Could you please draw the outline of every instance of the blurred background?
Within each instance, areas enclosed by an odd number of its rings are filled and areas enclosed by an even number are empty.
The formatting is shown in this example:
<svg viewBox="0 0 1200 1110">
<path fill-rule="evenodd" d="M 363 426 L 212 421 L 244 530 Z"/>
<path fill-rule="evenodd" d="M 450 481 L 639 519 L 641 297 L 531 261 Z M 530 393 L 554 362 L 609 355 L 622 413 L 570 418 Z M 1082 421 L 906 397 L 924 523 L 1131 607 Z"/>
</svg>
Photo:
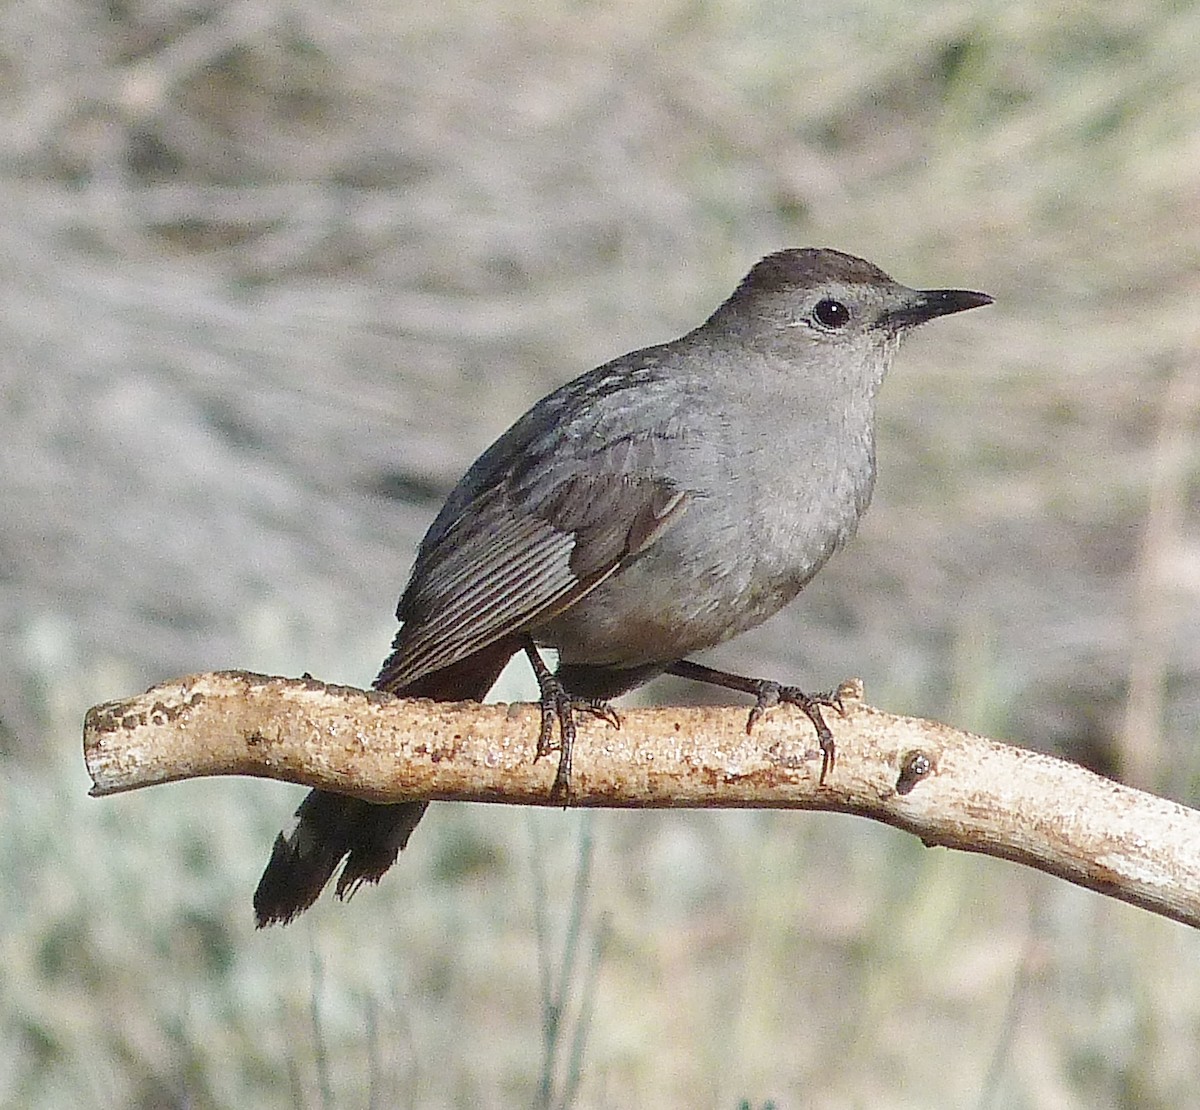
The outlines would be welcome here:
<svg viewBox="0 0 1200 1110">
<path fill-rule="evenodd" d="M 882 395 L 876 500 L 856 540 L 782 617 L 710 656 L 711 662 L 820 689 L 858 674 L 872 702 L 1061 754 L 1194 805 L 1200 795 L 1200 7 L 1175 3 L 734 2 L 307 3 L 303 0 L 136 0 L 99 5 L 12 0 L 0 12 L 0 850 L 0 1107 L 806 1106 L 1173 1107 L 1196 1103 L 1200 942 L 1184 928 L 1000 861 L 955 856 L 850 817 L 776 813 L 570 813 L 437 805 L 386 882 L 344 906 L 327 899 L 292 928 L 254 933 L 249 899 L 271 843 L 303 791 L 267 782 L 216 779 L 91 801 L 79 749 L 84 710 L 186 672 L 236 667 L 366 685 L 386 652 L 414 546 L 458 475 L 495 436 L 550 387 L 628 349 L 671 338 L 702 320 L 762 253 L 790 245 L 833 246 L 868 258 L 908 285 L 986 289 L 996 306 L 941 323 L 909 340 Z M 648 697 L 693 698 L 695 687 L 662 683 Z"/>
</svg>

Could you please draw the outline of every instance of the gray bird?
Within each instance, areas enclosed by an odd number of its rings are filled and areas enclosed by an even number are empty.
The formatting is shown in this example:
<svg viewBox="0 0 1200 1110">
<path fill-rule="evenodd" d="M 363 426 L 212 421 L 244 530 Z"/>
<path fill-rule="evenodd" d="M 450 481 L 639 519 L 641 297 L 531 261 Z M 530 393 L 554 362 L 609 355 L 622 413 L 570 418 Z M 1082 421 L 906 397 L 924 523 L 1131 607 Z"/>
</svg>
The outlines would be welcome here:
<svg viewBox="0 0 1200 1110">
<path fill-rule="evenodd" d="M 780 700 L 796 704 L 813 719 L 823 751 L 821 778 L 832 768 L 833 743 L 819 709 L 836 699 L 714 670 L 685 659 L 759 624 L 784 607 L 852 535 L 870 500 L 875 472 L 874 429 L 876 395 L 905 333 L 930 319 L 991 303 L 982 292 L 908 289 L 865 260 L 829 249 L 793 249 L 763 258 L 706 322 L 674 341 L 627 354 L 560 387 L 535 405 L 482 455 L 453 490 L 421 544 L 397 613 L 402 625 L 374 686 L 400 696 L 482 701 L 513 654 L 527 652 L 539 683 L 543 716 L 537 754 L 561 748 L 555 794 L 568 791 L 575 708 L 614 718 L 607 700 L 666 672 L 749 692 L 757 699 L 749 722 Z M 387 871 L 425 811 L 427 802 L 382 805 L 315 790 L 301 803 L 293 833 L 279 836 L 254 898 L 258 925 L 288 921 L 312 904 L 342 862 L 336 893 L 343 898 Z M 558 670 L 551 675 L 537 648 L 558 650 Z"/>
</svg>

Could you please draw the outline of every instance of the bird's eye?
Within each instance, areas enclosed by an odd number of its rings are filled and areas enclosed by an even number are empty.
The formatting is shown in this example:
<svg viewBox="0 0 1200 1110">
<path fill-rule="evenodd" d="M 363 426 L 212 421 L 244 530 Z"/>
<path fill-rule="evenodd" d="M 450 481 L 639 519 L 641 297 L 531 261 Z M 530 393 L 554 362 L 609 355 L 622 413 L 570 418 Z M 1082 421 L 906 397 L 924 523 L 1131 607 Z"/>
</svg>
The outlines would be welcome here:
<svg viewBox="0 0 1200 1110">
<path fill-rule="evenodd" d="M 845 304 L 837 300 L 827 298 L 818 302 L 813 311 L 813 315 L 818 323 L 827 328 L 834 329 L 839 329 L 845 326 L 850 317 L 850 312 Z"/>
</svg>

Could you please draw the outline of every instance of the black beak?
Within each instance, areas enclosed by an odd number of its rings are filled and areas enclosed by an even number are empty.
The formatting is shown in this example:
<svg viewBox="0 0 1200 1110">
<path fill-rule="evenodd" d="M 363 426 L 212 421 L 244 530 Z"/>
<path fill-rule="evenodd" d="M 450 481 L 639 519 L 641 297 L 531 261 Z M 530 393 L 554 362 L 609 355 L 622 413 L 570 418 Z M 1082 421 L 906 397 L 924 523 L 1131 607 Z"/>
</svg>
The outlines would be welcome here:
<svg viewBox="0 0 1200 1110">
<path fill-rule="evenodd" d="M 938 317 L 990 304 L 994 298 L 984 293 L 962 290 L 914 290 L 908 299 L 887 314 L 887 322 L 897 328 L 913 327 Z"/>
</svg>

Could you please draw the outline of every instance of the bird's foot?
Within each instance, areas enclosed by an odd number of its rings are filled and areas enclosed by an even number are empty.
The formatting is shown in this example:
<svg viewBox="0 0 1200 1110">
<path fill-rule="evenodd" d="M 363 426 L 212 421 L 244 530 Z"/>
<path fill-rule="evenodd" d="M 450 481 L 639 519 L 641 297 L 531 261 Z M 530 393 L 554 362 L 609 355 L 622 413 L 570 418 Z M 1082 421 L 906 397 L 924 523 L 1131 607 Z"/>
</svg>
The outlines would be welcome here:
<svg viewBox="0 0 1200 1110">
<path fill-rule="evenodd" d="M 839 690 L 809 695 L 797 687 L 785 685 L 769 680 L 759 680 L 755 704 L 750 711 L 746 727 L 747 734 L 751 733 L 755 723 L 767 710 L 781 703 L 793 705 L 803 711 L 814 726 L 822 756 L 818 785 L 824 785 L 827 776 L 834 768 L 836 760 L 836 747 L 832 734 L 825 721 L 821 711 L 822 707 L 833 708 L 841 715 L 845 716 L 845 707 Z"/>
<path fill-rule="evenodd" d="M 620 716 L 610 702 L 599 698 L 572 698 L 572 707 L 579 712 L 584 712 L 602 721 L 619 730 L 621 726 Z"/>
<path fill-rule="evenodd" d="M 611 705 L 602 699 L 577 699 L 572 697 L 557 677 L 548 669 L 532 643 L 525 648 L 538 683 L 541 722 L 534 761 L 558 749 L 559 761 L 550 795 L 552 801 L 569 802 L 573 747 L 576 735 L 575 712 L 584 712 L 603 720 L 616 728 L 620 728 L 620 718 Z M 558 726 L 559 738 L 556 743 L 554 736 L 556 722 Z"/>
<path fill-rule="evenodd" d="M 667 673 L 697 681 L 751 694 L 757 699 L 750 712 L 746 728 L 748 735 L 765 711 L 781 703 L 794 705 L 802 710 L 814 726 L 822 755 L 819 784 L 823 785 L 835 765 L 836 751 L 834 740 L 821 712 L 822 707 L 835 708 L 841 716 L 846 713 L 841 690 L 811 695 L 794 686 L 783 685 L 769 680 L 754 679 L 722 671 L 687 660 L 681 660 L 667 668 Z"/>
</svg>

